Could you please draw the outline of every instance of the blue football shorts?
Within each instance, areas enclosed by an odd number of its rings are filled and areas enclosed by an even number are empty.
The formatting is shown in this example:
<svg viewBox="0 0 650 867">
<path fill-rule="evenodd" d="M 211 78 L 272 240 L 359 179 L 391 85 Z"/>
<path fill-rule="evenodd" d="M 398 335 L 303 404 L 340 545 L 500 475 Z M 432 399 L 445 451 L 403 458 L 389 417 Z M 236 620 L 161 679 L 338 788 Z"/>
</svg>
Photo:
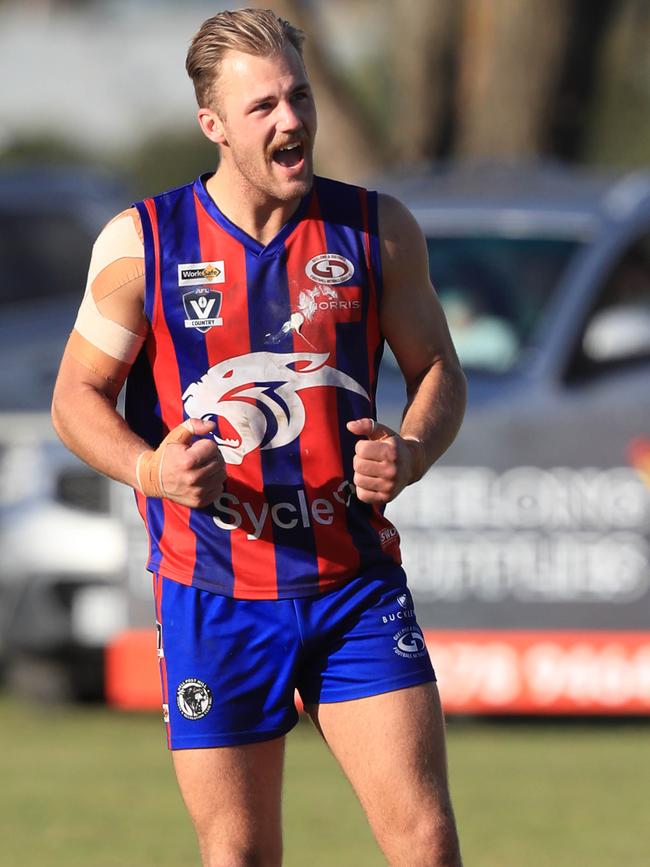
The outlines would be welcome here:
<svg viewBox="0 0 650 867">
<path fill-rule="evenodd" d="M 294 698 L 297 689 L 305 705 L 344 701 L 384 693 L 436 680 L 401 567 L 389 567 L 364 574 L 336 589 L 319 596 L 277 600 L 240 600 L 193 588 L 158 575 L 154 575 L 159 657 L 163 694 L 163 707 L 170 749 L 200 748 L 245 744 L 284 736 L 299 721 Z"/>
</svg>

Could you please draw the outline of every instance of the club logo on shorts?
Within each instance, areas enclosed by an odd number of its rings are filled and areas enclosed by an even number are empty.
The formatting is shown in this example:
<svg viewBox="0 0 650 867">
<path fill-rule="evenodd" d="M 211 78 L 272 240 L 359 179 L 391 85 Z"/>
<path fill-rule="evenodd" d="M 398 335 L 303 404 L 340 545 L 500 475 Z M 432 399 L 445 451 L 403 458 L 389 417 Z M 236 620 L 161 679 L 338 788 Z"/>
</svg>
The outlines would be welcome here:
<svg viewBox="0 0 650 867">
<path fill-rule="evenodd" d="M 413 606 L 409 591 L 405 591 L 403 594 L 398 595 L 396 600 L 401 608 L 404 609 L 412 608 Z"/>
<path fill-rule="evenodd" d="M 221 283 L 225 283 L 225 269 L 224 260 L 219 261 L 178 264 L 178 282 L 179 286 L 192 285 L 200 285 Z"/>
<path fill-rule="evenodd" d="M 324 284 L 329 285 L 343 283 L 350 279 L 354 274 L 354 266 L 351 261 L 341 255 L 333 253 L 322 253 L 310 259 L 305 268 L 305 272 L 308 278 L 318 284 Z"/>
<path fill-rule="evenodd" d="M 187 720 L 197 720 L 206 716 L 209 712 L 212 706 L 213 699 L 212 694 L 208 686 L 202 681 L 195 678 L 187 678 L 180 683 L 177 690 L 177 705 L 180 712 Z"/>
<path fill-rule="evenodd" d="M 403 629 L 393 635 L 393 639 L 396 643 L 393 649 L 396 654 L 404 658 L 420 658 L 427 654 L 424 638 L 419 628 L 412 626 Z"/>
</svg>

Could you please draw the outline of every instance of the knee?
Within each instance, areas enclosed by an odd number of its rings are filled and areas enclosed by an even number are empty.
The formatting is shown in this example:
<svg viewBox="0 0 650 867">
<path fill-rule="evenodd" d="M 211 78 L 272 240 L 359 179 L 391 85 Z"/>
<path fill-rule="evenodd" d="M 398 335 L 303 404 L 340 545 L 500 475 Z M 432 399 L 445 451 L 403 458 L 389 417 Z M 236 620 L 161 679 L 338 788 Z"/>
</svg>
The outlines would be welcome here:
<svg viewBox="0 0 650 867">
<path fill-rule="evenodd" d="M 429 809 L 424 809 L 410 816 L 402 823 L 393 822 L 389 828 L 384 827 L 384 833 L 377 836 L 391 865 L 427 867 L 462 867 L 458 838 L 454 816 L 450 806 L 446 807 L 437 805 Z"/>
<path fill-rule="evenodd" d="M 281 867 L 282 861 L 282 852 L 281 847 L 249 843 L 238 843 L 234 841 L 226 842 L 222 840 L 216 842 L 200 841 L 200 845 L 203 867 Z"/>
<path fill-rule="evenodd" d="M 408 845 L 413 858 L 412 863 L 429 867 L 461 867 L 461 858 L 456 824 L 451 806 L 445 807 L 436 806 L 434 810 L 428 811 L 417 818 L 409 830 L 408 836 L 409 840 Z"/>
</svg>

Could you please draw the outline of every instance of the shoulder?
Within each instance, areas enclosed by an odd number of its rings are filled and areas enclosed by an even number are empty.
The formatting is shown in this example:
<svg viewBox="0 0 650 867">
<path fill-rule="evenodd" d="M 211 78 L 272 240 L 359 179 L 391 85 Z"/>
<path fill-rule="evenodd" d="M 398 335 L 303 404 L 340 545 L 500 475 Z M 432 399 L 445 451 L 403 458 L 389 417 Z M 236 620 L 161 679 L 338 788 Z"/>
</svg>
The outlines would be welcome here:
<svg viewBox="0 0 650 867">
<path fill-rule="evenodd" d="M 378 211 L 380 230 L 382 237 L 393 238 L 400 235 L 415 234 L 421 237 L 422 233 L 415 218 L 408 208 L 398 199 L 391 195 L 379 192 L 378 197 Z"/>
<path fill-rule="evenodd" d="M 123 257 L 134 258 L 144 258 L 144 247 L 142 223 L 138 211 L 134 206 L 122 211 L 112 218 L 103 228 L 96 239 L 93 249 L 93 258 L 99 257 L 104 264 Z"/>
<path fill-rule="evenodd" d="M 139 214 L 136 208 L 131 207 L 119 213 L 106 224 L 94 243 L 88 275 L 88 283 L 97 302 L 108 297 L 124 286 L 131 286 L 137 298 L 143 293 L 144 261 L 145 257 L 142 227 Z"/>
<path fill-rule="evenodd" d="M 378 214 L 379 232 L 384 268 L 392 262 L 404 263 L 413 265 L 426 256 L 426 243 L 421 229 L 415 218 L 408 208 L 399 199 L 381 192 L 378 196 Z"/>
<path fill-rule="evenodd" d="M 315 175 L 313 181 L 315 189 L 318 195 L 348 193 L 358 196 L 360 192 L 365 192 L 362 187 L 339 180 L 317 175 Z"/>
<path fill-rule="evenodd" d="M 321 213 L 330 219 L 362 227 L 368 211 L 367 202 L 369 192 L 363 187 L 345 182 L 315 175 L 313 188 Z"/>
</svg>

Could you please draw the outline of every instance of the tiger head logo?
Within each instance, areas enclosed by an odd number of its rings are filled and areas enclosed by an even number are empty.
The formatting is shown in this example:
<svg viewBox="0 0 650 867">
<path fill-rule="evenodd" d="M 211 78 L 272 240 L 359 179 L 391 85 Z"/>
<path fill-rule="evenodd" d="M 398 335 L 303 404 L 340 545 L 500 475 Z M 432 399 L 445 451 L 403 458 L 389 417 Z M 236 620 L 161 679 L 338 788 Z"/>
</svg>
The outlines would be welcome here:
<svg viewBox="0 0 650 867">
<path fill-rule="evenodd" d="M 367 392 L 350 376 L 326 364 L 329 353 L 287 353 L 255 352 L 223 361 L 210 368 L 205 375 L 188 387 L 182 397 L 187 416 L 217 422 L 217 431 L 213 435 L 215 442 L 220 446 L 224 460 L 227 464 L 241 464 L 246 455 L 256 449 L 274 449 L 288 444 L 297 438 L 305 425 L 305 409 L 298 392 L 306 388 L 324 386 L 345 388 L 369 400 Z"/>
</svg>

